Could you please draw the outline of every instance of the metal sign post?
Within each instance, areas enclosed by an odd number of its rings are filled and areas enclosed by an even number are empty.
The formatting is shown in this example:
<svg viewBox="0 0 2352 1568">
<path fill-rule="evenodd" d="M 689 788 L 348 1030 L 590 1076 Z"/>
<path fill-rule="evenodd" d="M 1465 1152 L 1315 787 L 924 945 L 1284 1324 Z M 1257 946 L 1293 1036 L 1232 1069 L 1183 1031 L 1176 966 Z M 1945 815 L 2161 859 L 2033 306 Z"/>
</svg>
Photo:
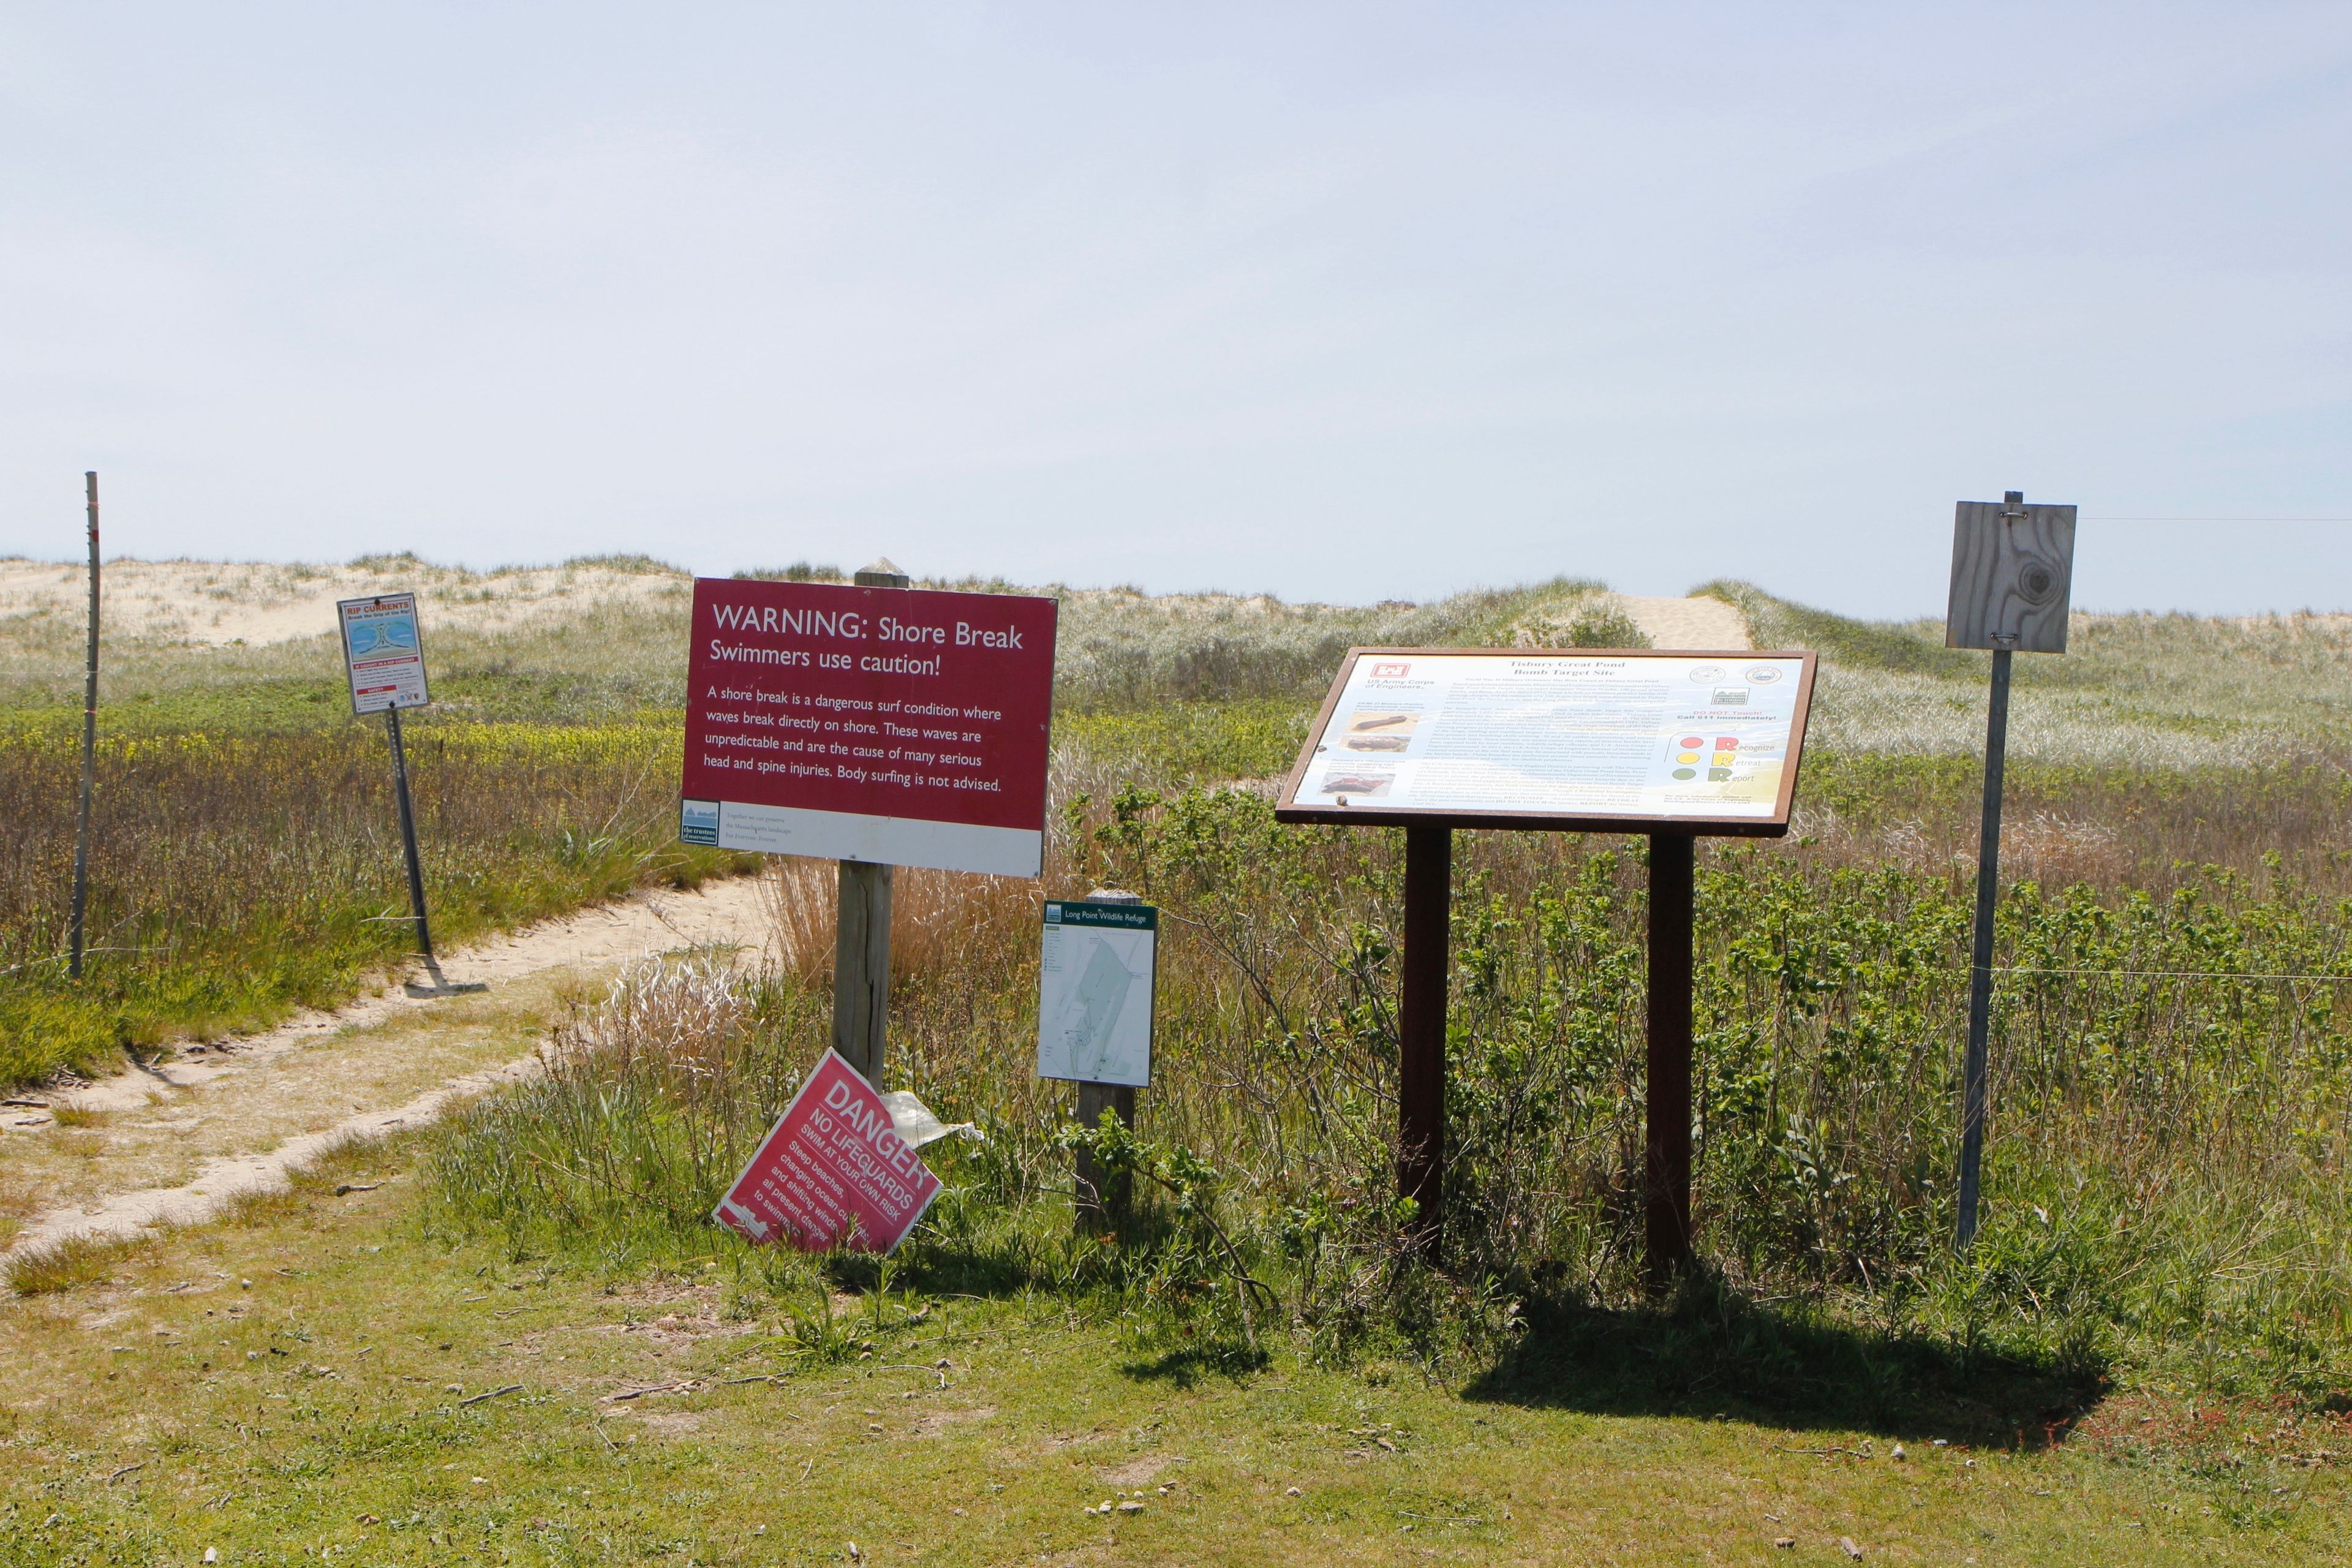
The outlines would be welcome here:
<svg viewBox="0 0 2352 1568">
<path fill-rule="evenodd" d="M 415 938 L 419 951 L 428 964 L 435 962 L 415 822 L 399 708 L 385 709 L 388 734 L 394 765 L 399 826 L 402 837 Z"/>
<path fill-rule="evenodd" d="M 89 559 L 89 614 L 84 721 L 81 751 L 79 806 L 70 920 L 68 973 L 73 980 L 81 978 L 86 947 L 86 915 L 89 849 L 93 825 L 95 769 L 94 752 L 98 705 L 100 613 L 100 507 L 97 472 L 89 470 L 86 474 L 87 523 Z"/>
<path fill-rule="evenodd" d="M 1992 654 L 1970 973 L 1969 1011 L 1963 1069 L 1962 1141 L 1957 1195 L 1957 1246 L 1965 1250 L 1978 1230 L 1982 1147 L 1989 1110 L 1989 1037 L 1994 934 L 1999 889 L 1999 846 L 2013 652 L 2063 652 L 2066 639 L 2076 507 L 2024 504 L 2021 492 L 2008 491 L 2001 504 L 1958 502 L 1946 646 L 1990 648 Z"/>
<path fill-rule="evenodd" d="M 339 624 L 354 715 L 384 712 L 393 763 L 398 814 L 411 904 L 411 918 L 419 952 L 429 968 L 435 963 L 400 714 L 404 708 L 422 706 L 429 700 L 415 594 L 401 593 L 338 602 Z"/>
<path fill-rule="evenodd" d="M 1648 834 L 1651 843 L 1648 1093 L 1643 1173 L 1647 1269 L 1654 1286 L 1668 1282 L 1688 1257 L 1691 1237 L 1692 932 L 1696 835 L 1779 837 L 1787 834 L 1816 663 L 1810 652 L 1356 648 L 1349 654 L 1276 806 L 1278 821 L 1404 827 L 1405 868 L 1399 1016 L 1399 1193 L 1415 1205 L 1407 1241 L 1425 1257 L 1436 1256 L 1443 1228 L 1452 833 L 1464 827 Z"/>
</svg>

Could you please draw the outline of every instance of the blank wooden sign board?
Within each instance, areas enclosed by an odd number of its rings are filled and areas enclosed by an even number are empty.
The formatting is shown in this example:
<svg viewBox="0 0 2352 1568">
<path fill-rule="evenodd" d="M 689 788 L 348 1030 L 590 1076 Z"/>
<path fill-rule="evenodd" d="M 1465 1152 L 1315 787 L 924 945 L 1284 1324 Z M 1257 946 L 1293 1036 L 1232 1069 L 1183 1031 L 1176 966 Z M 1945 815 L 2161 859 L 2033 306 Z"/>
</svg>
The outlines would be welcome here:
<svg viewBox="0 0 2352 1568">
<path fill-rule="evenodd" d="M 2065 650 L 2076 512 L 2074 505 L 2024 504 L 2014 491 L 2002 502 L 1958 502 L 1947 632 L 1947 647 L 2055 653 Z"/>
<path fill-rule="evenodd" d="M 1406 827 L 1406 884 L 1401 1008 L 1400 1192 L 1416 1202 L 1423 1245 L 1433 1244 L 1443 1180 L 1452 829 L 1468 827 L 1643 833 L 1651 837 L 1647 1131 L 1645 1138 L 1646 1244 L 1653 1279 L 1667 1279 L 1688 1255 L 1689 1231 L 1693 840 L 1699 835 L 1779 837 L 1787 834 L 1816 667 L 1811 652 L 1360 648 L 1349 651 L 1276 805 L 1279 821 Z"/>
</svg>

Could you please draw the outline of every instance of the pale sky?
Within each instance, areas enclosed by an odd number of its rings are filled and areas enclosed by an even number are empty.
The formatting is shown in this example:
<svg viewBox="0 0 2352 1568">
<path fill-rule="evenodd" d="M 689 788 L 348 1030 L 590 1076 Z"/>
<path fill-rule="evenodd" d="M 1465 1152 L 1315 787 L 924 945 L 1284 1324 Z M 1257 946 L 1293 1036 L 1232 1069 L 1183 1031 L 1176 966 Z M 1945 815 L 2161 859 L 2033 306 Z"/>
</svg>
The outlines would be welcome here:
<svg viewBox="0 0 2352 1568">
<path fill-rule="evenodd" d="M 1370 601 L 1574 573 L 1657 594 L 1727 574 L 1854 614 L 1941 612 L 1954 502 L 2011 489 L 2082 507 L 2076 605 L 2215 610 L 2352 606 L 2352 524 L 2102 522 L 2144 517 L 2352 518 L 2352 5 L 13 5 L 0 12 L 0 552 L 64 558 L 79 550 L 81 471 L 101 470 L 109 553 L 331 561 L 397 548 L 476 566 L 641 551 L 702 571 L 888 555 L 916 572 Z"/>
</svg>

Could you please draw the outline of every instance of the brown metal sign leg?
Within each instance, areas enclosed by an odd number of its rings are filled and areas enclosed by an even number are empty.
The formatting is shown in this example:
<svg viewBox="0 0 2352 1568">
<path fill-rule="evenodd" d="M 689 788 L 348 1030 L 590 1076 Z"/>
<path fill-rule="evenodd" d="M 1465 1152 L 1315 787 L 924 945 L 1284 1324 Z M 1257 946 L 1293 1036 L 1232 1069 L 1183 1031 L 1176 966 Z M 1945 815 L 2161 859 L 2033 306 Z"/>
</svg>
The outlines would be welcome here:
<svg viewBox="0 0 2352 1568">
<path fill-rule="evenodd" d="M 1647 1016 L 1647 1095 L 1645 1141 L 1645 1256 L 1647 1281 L 1654 1291 L 1666 1288 L 1685 1264 L 1690 1252 L 1691 1221 L 1692 977 L 1695 840 L 1689 836 L 1651 836 Z"/>
<path fill-rule="evenodd" d="M 1414 824 L 1406 827 L 1405 902 L 1401 1007 L 1399 1190 L 1417 1204 L 1414 1245 L 1433 1254 L 1437 1244 L 1444 1174 L 1452 830 L 1449 826 Z"/>
</svg>

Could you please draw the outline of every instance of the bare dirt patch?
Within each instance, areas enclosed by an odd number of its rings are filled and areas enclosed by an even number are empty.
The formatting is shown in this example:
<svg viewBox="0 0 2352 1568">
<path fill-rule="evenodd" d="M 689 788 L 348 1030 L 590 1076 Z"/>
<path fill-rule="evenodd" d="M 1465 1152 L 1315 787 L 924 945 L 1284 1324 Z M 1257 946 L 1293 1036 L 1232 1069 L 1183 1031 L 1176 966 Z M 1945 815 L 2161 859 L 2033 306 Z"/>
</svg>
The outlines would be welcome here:
<svg viewBox="0 0 2352 1568">
<path fill-rule="evenodd" d="M 925 1437 L 940 1437 L 951 1425 L 985 1420 L 996 1415 L 996 1406 L 991 1405 L 963 1408 L 940 1409 L 929 1412 L 919 1417 L 912 1426 L 913 1435 Z"/>
<path fill-rule="evenodd" d="M 635 1413 L 643 1426 L 666 1437 L 677 1437 L 689 1435 L 704 1425 L 705 1415 L 700 1412 L 655 1411 L 641 1411 Z"/>
<path fill-rule="evenodd" d="M 1175 1454 L 1153 1454 L 1139 1458 L 1122 1466 L 1098 1471 L 1099 1479 L 1108 1485 L 1117 1488 L 1137 1488 L 1148 1484 L 1171 1465 L 1181 1462 L 1183 1456 Z"/>
</svg>

